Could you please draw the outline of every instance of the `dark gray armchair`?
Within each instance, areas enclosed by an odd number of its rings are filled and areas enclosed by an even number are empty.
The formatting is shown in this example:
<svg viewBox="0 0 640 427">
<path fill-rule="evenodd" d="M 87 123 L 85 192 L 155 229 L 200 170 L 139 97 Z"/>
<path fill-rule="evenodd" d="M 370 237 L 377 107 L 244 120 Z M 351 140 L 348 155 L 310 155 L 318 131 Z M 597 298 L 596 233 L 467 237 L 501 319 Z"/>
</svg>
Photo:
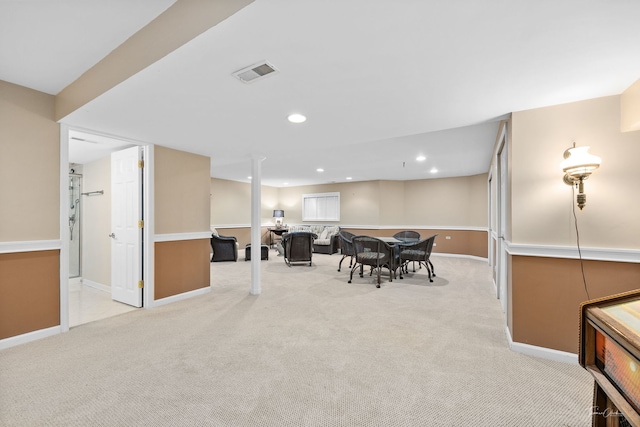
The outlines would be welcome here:
<svg viewBox="0 0 640 427">
<path fill-rule="evenodd" d="M 316 233 L 306 232 L 293 232 L 289 233 L 283 234 L 282 239 L 282 243 L 284 250 L 284 259 L 288 266 L 290 266 L 294 263 L 304 263 L 308 262 L 310 267 L 312 265 L 313 243 L 314 239 L 318 239 Z"/>
<path fill-rule="evenodd" d="M 228 261 L 237 261 L 238 254 L 237 247 L 237 237 L 212 234 L 211 241 L 211 245 L 213 253 L 211 262 Z"/>
</svg>

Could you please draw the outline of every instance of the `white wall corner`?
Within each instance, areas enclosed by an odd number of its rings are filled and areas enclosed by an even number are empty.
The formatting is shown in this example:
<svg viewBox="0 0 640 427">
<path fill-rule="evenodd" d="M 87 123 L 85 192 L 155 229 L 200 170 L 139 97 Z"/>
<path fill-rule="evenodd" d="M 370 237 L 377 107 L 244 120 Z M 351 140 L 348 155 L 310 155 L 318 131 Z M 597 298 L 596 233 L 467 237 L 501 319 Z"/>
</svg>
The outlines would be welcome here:
<svg viewBox="0 0 640 427">
<path fill-rule="evenodd" d="M 531 356 L 571 364 L 578 365 L 578 355 L 576 354 L 527 344 L 515 342 L 512 339 L 508 326 L 505 326 L 505 331 L 508 341 L 510 349 L 515 352 Z"/>
</svg>

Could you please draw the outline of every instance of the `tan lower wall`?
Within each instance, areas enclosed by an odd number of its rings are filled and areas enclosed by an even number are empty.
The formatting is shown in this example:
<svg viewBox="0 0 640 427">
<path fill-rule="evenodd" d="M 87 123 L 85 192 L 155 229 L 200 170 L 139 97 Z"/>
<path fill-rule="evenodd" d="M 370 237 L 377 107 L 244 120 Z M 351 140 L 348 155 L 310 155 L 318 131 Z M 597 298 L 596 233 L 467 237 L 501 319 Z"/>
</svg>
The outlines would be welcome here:
<svg viewBox="0 0 640 427">
<path fill-rule="evenodd" d="M 251 227 L 230 227 L 228 228 L 217 228 L 219 235 L 236 237 L 238 244 L 240 249 L 243 249 L 251 240 Z M 270 232 L 268 231 L 268 227 L 261 227 L 261 240 L 262 244 L 270 244 Z M 274 240 L 276 237 L 274 235 Z"/>
<path fill-rule="evenodd" d="M 484 258 L 488 258 L 488 248 L 487 231 L 466 230 L 426 229 L 413 228 L 412 230 L 419 232 L 423 239 L 433 235 L 437 234 L 433 251 L 435 253 L 442 253 L 474 256 Z M 384 236 L 382 237 L 392 236 L 396 233 L 405 229 L 355 229 L 345 228 L 345 230 L 357 235 Z M 450 239 L 446 239 L 447 235 Z"/>
<path fill-rule="evenodd" d="M 16 253 L 0 254 L 0 339 L 2 339 L 60 325 L 60 255 L 58 250 L 43 251 Z"/>
<path fill-rule="evenodd" d="M 571 259 L 523 256 L 512 255 L 510 259 L 511 274 L 510 293 L 510 329 L 513 341 L 573 353 L 578 353 L 579 304 L 587 300 L 583 283 L 579 260 Z M 640 264 L 634 263 L 599 261 L 583 261 L 590 299 L 602 297 L 640 288 Z"/>
<path fill-rule="evenodd" d="M 432 249 L 434 253 L 441 253 L 467 255 L 483 258 L 488 258 L 488 235 L 486 231 L 464 230 L 453 230 L 413 229 L 420 233 L 422 238 L 428 237 L 434 234 L 439 234 L 435 242 L 436 246 Z M 217 230 L 221 235 L 228 236 L 233 236 L 237 238 L 240 249 L 243 249 L 247 243 L 250 243 L 250 227 L 234 227 L 232 228 L 218 228 Z M 392 236 L 396 233 L 405 229 L 359 229 L 345 228 L 343 229 L 357 235 L 384 236 Z M 270 244 L 270 234 L 267 227 L 261 227 L 261 240 L 263 244 Z M 278 236 L 273 235 L 273 239 L 276 240 Z M 448 235 L 452 239 L 445 239 Z"/>
<path fill-rule="evenodd" d="M 155 282 L 154 299 L 156 300 L 210 286 L 210 259 L 209 255 L 210 239 L 193 240 L 162 242 L 155 243 Z"/>
<path fill-rule="evenodd" d="M 251 240 L 251 227 L 235 227 L 233 228 L 222 228 L 216 229 L 220 234 L 226 236 L 231 236 L 236 237 L 240 248 L 244 248 Z M 261 227 L 261 241 L 264 245 L 269 243 L 269 233 L 266 227 Z"/>
</svg>

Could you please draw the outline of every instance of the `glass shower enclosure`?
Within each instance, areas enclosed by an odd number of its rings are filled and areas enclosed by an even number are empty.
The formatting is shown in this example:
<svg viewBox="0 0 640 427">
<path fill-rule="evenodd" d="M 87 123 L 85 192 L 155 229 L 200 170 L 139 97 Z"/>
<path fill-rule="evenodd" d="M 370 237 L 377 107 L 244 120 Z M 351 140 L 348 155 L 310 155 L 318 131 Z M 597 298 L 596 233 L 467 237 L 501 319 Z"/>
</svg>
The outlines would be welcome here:
<svg viewBox="0 0 640 427">
<path fill-rule="evenodd" d="M 81 189 L 82 175 L 76 174 L 69 174 L 69 220 L 68 218 L 70 242 L 69 243 L 69 278 L 81 277 L 81 202 Z"/>
</svg>

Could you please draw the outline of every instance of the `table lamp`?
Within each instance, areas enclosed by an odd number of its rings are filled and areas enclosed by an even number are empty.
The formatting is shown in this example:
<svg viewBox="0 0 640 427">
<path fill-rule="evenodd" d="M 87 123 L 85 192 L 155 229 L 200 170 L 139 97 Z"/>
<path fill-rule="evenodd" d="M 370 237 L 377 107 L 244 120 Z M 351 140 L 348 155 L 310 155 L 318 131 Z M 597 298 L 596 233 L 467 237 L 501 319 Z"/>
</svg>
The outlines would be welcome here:
<svg viewBox="0 0 640 427">
<path fill-rule="evenodd" d="M 282 224 L 284 216 L 284 211 L 282 210 L 274 210 L 273 212 L 273 216 L 275 220 L 276 229 L 282 227 Z"/>
</svg>

